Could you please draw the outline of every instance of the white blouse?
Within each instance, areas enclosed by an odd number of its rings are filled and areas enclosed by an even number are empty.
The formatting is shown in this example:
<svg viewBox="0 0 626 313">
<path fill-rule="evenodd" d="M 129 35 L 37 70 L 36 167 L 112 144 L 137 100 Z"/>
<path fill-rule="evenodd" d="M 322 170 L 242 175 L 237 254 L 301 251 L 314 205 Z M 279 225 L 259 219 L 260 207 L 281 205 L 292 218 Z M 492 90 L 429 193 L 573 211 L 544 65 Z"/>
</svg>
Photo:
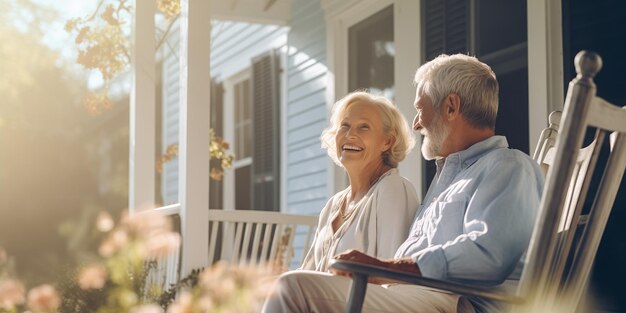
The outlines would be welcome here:
<svg viewBox="0 0 626 313">
<path fill-rule="evenodd" d="M 400 176 L 396 168 L 392 168 L 381 176 L 362 199 L 356 203 L 354 208 L 355 212 L 333 233 L 332 223 L 340 212 L 342 204 L 351 191 L 350 187 L 334 195 L 327 203 L 320 213 L 318 225 L 312 245 L 300 269 L 322 271 L 327 271 L 329 262 L 335 255 L 350 249 L 354 249 L 379 258 L 392 258 L 398 248 L 406 239 L 418 207 L 418 201 L 415 189 L 412 183 L 405 178 Z"/>
</svg>

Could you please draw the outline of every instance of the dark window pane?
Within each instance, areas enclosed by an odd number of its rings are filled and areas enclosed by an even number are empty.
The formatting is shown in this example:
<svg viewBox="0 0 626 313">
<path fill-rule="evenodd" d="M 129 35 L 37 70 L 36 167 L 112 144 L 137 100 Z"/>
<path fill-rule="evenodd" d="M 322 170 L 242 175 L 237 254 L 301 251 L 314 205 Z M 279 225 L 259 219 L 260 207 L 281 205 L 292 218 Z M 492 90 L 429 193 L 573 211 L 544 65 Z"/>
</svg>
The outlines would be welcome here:
<svg viewBox="0 0 626 313">
<path fill-rule="evenodd" d="M 243 128 L 243 135 L 241 143 L 242 143 L 242 152 L 241 150 L 242 157 L 240 158 L 246 158 L 251 156 L 251 151 L 252 141 L 251 143 L 252 130 L 251 123 L 247 122 L 249 123 L 244 124 L 242 130 Z"/>
<path fill-rule="evenodd" d="M 499 107 L 496 123 L 496 134 L 505 135 L 511 148 L 518 149 L 529 154 L 528 125 L 528 80 L 527 67 L 523 69 L 500 75 L 497 74 L 500 88 Z"/>
<path fill-rule="evenodd" d="M 236 190 L 235 205 L 236 210 L 251 210 L 251 187 L 251 166 L 249 165 L 235 169 L 235 186 Z"/>
<path fill-rule="evenodd" d="M 235 156 L 237 160 L 241 159 L 242 151 L 242 143 L 241 145 L 242 139 L 242 132 L 240 128 L 236 128 L 235 133 Z"/>
<path fill-rule="evenodd" d="M 348 32 L 349 44 L 349 87 L 350 92 L 357 89 L 367 89 L 375 93 L 384 95 L 389 98 L 394 99 L 394 68 L 395 48 L 393 30 L 393 6 L 390 6 L 349 28 Z"/>
<path fill-rule="evenodd" d="M 243 119 L 247 120 L 251 118 L 251 111 L 250 90 L 250 82 L 249 80 L 245 80 L 242 84 L 241 96 L 243 108 Z"/>
<path fill-rule="evenodd" d="M 237 160 L 243 159 L 251 156 L 250 148 L 251 144 L 251 117 L 250 110 L 251 112 L 250 91 L 250 80 L 247 79 L 234 86 L 235 123 L 235 156 Z"/>
<path fill-rule="evenodd" d="M 211 84 L 210 123 L 211 128 L 213 129 L 216 136 L 223 137 L 223 84 L 217 80 L 213 79 Z M 223 209 L 223 181 L 219 180 L 210 179 L 209 192 L 209 209 Z M 220 168 L 221 166 L 220 161 L 212 159 L 210 162 L 210 168 Z"/>
<path fill-rule="evenodd" d="M 235 116 L 235 123 L 241 123 L 242 119 L 242 105 L 243 107 L 241 93 L 242 85 L 241 83 L 234 85 L 234 96 Z"/>
<path fill-rule="evenodd" d="M 477 13 L 476 19 L 477 35 L 477 53 L 479 57 L 514 45 L 523 43 L 527 41 L 526 0 L 509 0 L 505 1 L 499 0 L 478 0 L 476 9 Z"/>
</svg>

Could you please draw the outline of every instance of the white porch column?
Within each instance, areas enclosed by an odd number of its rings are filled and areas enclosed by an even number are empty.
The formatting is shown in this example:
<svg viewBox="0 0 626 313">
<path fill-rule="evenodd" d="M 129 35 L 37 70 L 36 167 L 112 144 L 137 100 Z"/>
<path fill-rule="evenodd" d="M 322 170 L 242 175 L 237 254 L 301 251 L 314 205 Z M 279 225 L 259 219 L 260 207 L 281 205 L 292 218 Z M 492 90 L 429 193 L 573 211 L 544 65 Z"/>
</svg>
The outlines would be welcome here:
<svg viewBox="0 0 626 313">
<path fill-rule="evenodd" d="M 415 95 L 415 88 L 413 85 L 413 80 L 415 72 L 419 65 L 422 58 L 421 53 L 421 43 L 422 41 L 420 29 L 421 25 L 421 5 L 420 1 L 407 0 L 397 0 L 394 4 L 394 40 L 396 47 L 396 52 L 394 69 L 395 73 L 396 103 L 412 128 L 413 117 L 416 113 L 414 105 Z M 415 148 L 399 166 L 400 172 L 413 183 L 420 200 L 424 181 L 423 165 L 424 161 L 420 151 L 421 136 L 416 134 L 417 143 Z"/>
<path fill-rule="evenodd" d="M 155 170 L 155 33 L 154 17 L 156 5 L 154 1 L 134 0 L 135 15 L 133 13 L 131 54 L 132 78 L 132 88 L 130 98 L 129 171 L 129 209 L 131 213 L 150 208 L 154 208 Z"/>
<path fill-rule="evenodd" d="M 548 114 L 553 110 L 562 109 L 564 100 L 562 32 L 561 0 L 527 0 L 528 50 L 529 125 L 529 153 L 533 153 L 542 129 L 546 127 Z"/>
<path fill-rule="evenodd" d="M 181 275 L 186 276 L 193 269 L 208 265 L 208 222 L 209 158 L 210 68 L 210 28 L 211 24 L 210 11 L 210 0 L 181 0 L 180 31 L 180 87 L 179 152 L 179 200 L 181 209 L 182 256 L 181 265 Z"/>
</svg>

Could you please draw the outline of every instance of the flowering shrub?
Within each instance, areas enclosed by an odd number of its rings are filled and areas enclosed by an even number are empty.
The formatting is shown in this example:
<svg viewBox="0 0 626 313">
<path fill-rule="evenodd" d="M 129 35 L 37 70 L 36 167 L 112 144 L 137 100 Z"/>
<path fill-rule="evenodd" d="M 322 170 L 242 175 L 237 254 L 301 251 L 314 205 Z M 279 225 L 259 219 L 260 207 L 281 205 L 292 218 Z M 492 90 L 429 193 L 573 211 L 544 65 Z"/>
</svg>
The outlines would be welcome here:
<svg viewBox="0 0 626 313">
<path fill-rule="evenodd" d="M 8 258 L 4 250 L 0 249 L 0 312 L 4 313 L 23 312 L 27 309 L 34 313 L 75 312 L 118 313 L 122 312 L 137 313 L 258 312 L 269 286 L 273 281 L 270 277 L 275 273 L 269 268 L 247 267 L 236 267 L 223 263 L 218 263 L 210 268 L 194 270 L 189 276 L 164 291 L 159 282 L 151 282 L 148 278 L 150 271 L 155 268 L 156 261 L 178 249 L 180 244 L 180 235 L 173 231 L 169 218 L 152 211 L 146 211 L 130 216 L 123 216 L 116 226 L 110 214 L 100 213 L 96 223 L 96 228 L 105 235 L 98 249 L 101 258 L 81 266 L 70 281 L 63 281 L 58 284 L 46 284 L 35 287 L 26 292 L 25 286 L 18 280 L 8 274 Z"/>
<path fill-rule="evenodd" d="M 4 313 L 21 311 L 25 306 L 34 313 L 41 313 L 56 312 L 60 305 L 61 299 L 57 291 L 51 285 L 45 284 L 33 288 L 26 293 L 26 288 L 20 281 L 8 275 L 9 259 L 4 249 L 0 248 L 0 312 Z"/>
<path fill-rule="evenodd" d="M 166 312 L 171 313 L 206 312 L 234 312 L 247 313 L 260 312 L 262 303 L 273 282 L 270 278 L 274 273 L 271 268 L 243 267 L 234 267 L 224 263 L 217 263 L 212 267 L 200 272 L 197 287 L 186 290 L 182 290 L 176 302 L 170 306 Z"/>
</svg>

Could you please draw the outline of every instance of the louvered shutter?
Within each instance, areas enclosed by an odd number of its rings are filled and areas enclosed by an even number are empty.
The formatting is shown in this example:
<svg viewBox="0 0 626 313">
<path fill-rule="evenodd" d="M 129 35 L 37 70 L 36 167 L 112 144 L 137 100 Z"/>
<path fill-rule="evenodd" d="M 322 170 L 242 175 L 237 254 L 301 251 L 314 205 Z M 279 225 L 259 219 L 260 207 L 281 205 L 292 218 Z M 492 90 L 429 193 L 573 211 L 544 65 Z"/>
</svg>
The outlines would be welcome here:
<svg viewBox="0 0 626 313">
<path fill-rule="evenodd" d="M 252 102 L 252 155 L 253 159 L 252 168 L 252 206 L 253 210 L 279 211 L 279 127 L 280 123 L 279 114 L 279 56 L 276 50 L 271 51 L 252 59 L 252 75 L 251 80 Z"/>
<path fill-rule="evenodd" d="M 426 60 L 430 60 L 442 53 L 450 54 L 457 53 L 467 53 L 469 50 L 468 22 L 469 12 L 469 1 L 465 0 L 426 0 L 423 2 L 424 22 L 424 47 Z"/>
</svg>

